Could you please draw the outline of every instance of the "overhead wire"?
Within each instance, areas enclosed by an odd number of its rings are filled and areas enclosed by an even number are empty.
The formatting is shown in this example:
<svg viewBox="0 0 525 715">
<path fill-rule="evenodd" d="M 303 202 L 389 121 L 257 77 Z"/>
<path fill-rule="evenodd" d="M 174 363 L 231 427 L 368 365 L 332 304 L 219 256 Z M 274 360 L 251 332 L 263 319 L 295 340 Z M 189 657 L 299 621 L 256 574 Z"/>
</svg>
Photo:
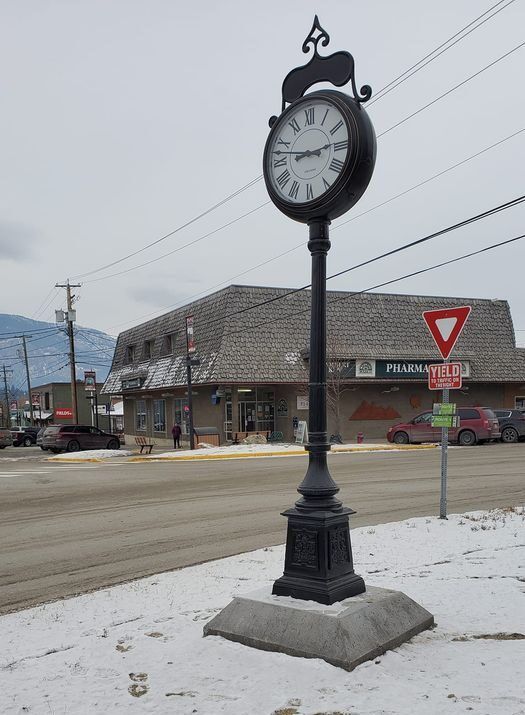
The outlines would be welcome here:
<svg viewBox="0 0 525 715">
<path fill-rule="evenodd" d="M 512 243 L 516 242 L 525 238 L 525 233 L 518 236 L 496 243 L 466 254 L 408 273 L 393 279 L 388 280 L 358 291 L 354 291 L 343 296 L 337 297 L 331 300 L 330 304 L 344 300 L 350 299 L 369 292 L 425 273 L 466 259 Z M 246 328 L 242 328 L 222 334 L 223 338 L 232 335 L 247 332 L 277 322 L 290 319 L 310 311 L 310 307 L 301 310 L 257 323 Z M 211 341 L 211 338 L 199 340 L 199 345 Z"/>
<path fill-rule="evenodd" d="M 512 4 L 516 0 L 510 0 L 502 7 L 498 8 L 498 6 L 503 4 L 506 0 L 500 0 L 449 38 L 406 70 L 375 93 L 375 97 L 367 103 L 367 107 L 369 107 L 389 93 L 436 59 L 449 50 L 491 19 Z M 471 27 L 479 20 L 489 14 L 492 10 L 496 10 L 491 15 L 474 27 Z M 464 31 L 471 28 L 468 32 Z"/>
<path fill-rule="evenodd" d="M 436 238 L 519 205 L 525 202 L 525 194 L 488 210 L 441 229 L 423 237 L 407 243 L 330 275 L 326 279 L 327 281 L 381 260 L 432 240 Z M 306 290 L 311 287 L 311 282 L 295 289 L 291 289 L 285 293 L 273 297 L 227 314 L 221 317 L 222 321 L 227 319 L 284 299 L 287 297 Z M 209 321 L 200 324 L 201 328 L 216 321 Z"/>
<path fill-rule="evenodd" d="M 434 180 L 458 167 L 463 165 L 475 158 L 500 145 L 524 132 L 525 128 L 519 130 L 471 155 L 468 157 L 425 179 L 411 187 L 401 192 L 342 222 L 333 227 L 331 231 L 335 231 L 343 226 L 389 203 Z M 149 317 L 165 310 L 175 309 L 184 305 L 189 301 L 200 296 L 205 295 L 210 291 L 223 285 L 229 284 L 234 280 L 254 270 L 278 259 L 292 252 L 304 247 L 304 242 L 302 242 L 280 254 L 229 278 L 228 280 L 221 282 L 187 298 L 184 302 L 162 308 L 147 314 L 139 316 L 139 318 Z M 112 327 L 118 327 L 134 321 L 127 321 Z"/>
<path fill-rule="evenodd" d="M 516 0 L 510 0 L 502 7 L 496 10 L 494 10 L 506 0 L 501 0 L 465 26 L 451 37 L 420 60 L 399 76 L 386 85 L 376 94 L 376 98 L 369 103 L 368 107 L 384 95 L 396 88 L 391 85 L 397 82 L 396 86 L 407 80 L 413 74 L 441 55 L 453 46 L 476 30 L 486 22 L 514 2 Z M 262 175 L 260 175 L 192 219 L 156 240 L 148 244 L 142 248 L 110 263 L 87 272 L 74 275 L 73 278 L 79 279 L 93 274 L 122 262 L 165 240 L 180 231 L 197 221 L 234 198 L 247 189 L 251 187 L 262 179 Z M 128 272 L 143 266 L 141 265 L 122 272 L 103 277 L 96 280 L 101 280 Z M 440 52 L 436 56 L 435 53 L 470 28 L 468 32 Z M 267 202 L 238 218 L 234 222 L 249 215 L 268 203 Z M 174 251 L 181 250 L 186 247 L 193 244 L 193 241 Z M 195 243 L 214 233 L 211 233 L 194 241 Z M 471 27 L 473 24 L 485 17 L 477 26 Z M 418 69 L 414 69 L 426 60 L 429 60 Z M 492 16 L 484 17 L 493 11 Z M 151 261 L 161 260 L 162 256 Z M 432 59 L 428 59 L 431 55 L 435 55 Z M 148 262 L 142 265 L 149 265 L 150 262 Z M 415 70 L 406 76 L 411 70 Z M 171 253 L 165 255 L 171 255 Z"/>
<path fill-rule="evenodd" d="M 172 236 L 186 228 L 231 200 L 243 192 L 257 183 L 262 179 L 262 175 L 260 175 L 215 204 L 180 226 L 141 248 L 105 265 L 83 273 L 72 276 L 75 279 L 80 279 L 87 276 L 118 264 L 145 251 L 153 246 L 157 245 Z"/>
<path fill-rule="evenodd" d="M 163 255 L 129 268 L 122 271 L 86 281 L 86 283 L 101 281 L 137 270 L 193 245 L 213 235 L 219 231 L 246 217 L 270 203 L 270 201 L 267 201 L 241 216 L 224 225 L 177 248 Z M 464 85 L 516 51 L 524 46 L 525 41 L 512 49 L 453 87 L 433 100 L 417 110 L 413 112 L 387 129 L 377 135 L 377 140 L 411 119 L 428 108 Z"/>
</svg>

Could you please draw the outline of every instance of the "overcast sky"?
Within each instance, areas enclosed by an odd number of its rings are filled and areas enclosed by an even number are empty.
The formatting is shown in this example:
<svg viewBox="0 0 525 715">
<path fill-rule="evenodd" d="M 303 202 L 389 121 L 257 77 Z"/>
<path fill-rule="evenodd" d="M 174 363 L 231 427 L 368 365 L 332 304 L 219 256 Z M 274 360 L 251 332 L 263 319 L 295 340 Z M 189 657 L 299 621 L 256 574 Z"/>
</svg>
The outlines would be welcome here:
<svg viewBox="0 0 525 715">
<path fill-rule="evenodd" d="M 378 90 L 494 4 L 497 0 L 444 0 L 438 4 L 409 0 L 340 1 L 280 0 L 183 3 L 173 0 L 3 0 L 0 28 L 1 103 L 0 122 L 0 268 L 2 279 L 0 311 L 52 320 L 64 301 L 64 291 L 51 291 L 53 285 L 119 259 L 168 233 L 260 175 L 269 116 L 280 112 L 282 80 L 288 71 L 309 59 L 300 50 L 316 12 L 332 40 L 325 52 L 347 49 L 355 56 L 357 82 Z M 524 194 L 525 132 L 419 188 L 336 229 L 342 223 L 525 127 L 523 80 L 525 52 L 524 47 L 378 140 L 377 167 L 368 191 L 351 212 L 333 223 L 329 274 Z M 307 229 L 267 205 L 228 228 L 144 268 L 103 280 L 89 282 L 163 255 L 218 228 L 269 201 L 262 180 L 203 219 L 127 261 L 81 279 L 78 321 L 114 333 L 229 282 L 296 287 L 309 281 L 310 259 L 305 246 L 242 276 L 237 275 L 306 241 Z M 525 21 L 524 1 L 518 0 L 368 109 L 378 135 L 521 43 Z M 520 344 L 525 344 L 524 241 L 391 286 L 385 291 L 508 299 Z M 422 267 L 525 233 L 525 210 L 522 205 L 405 253 L 329 282 L 329 288 L 358 291 Z"/>
</svg>

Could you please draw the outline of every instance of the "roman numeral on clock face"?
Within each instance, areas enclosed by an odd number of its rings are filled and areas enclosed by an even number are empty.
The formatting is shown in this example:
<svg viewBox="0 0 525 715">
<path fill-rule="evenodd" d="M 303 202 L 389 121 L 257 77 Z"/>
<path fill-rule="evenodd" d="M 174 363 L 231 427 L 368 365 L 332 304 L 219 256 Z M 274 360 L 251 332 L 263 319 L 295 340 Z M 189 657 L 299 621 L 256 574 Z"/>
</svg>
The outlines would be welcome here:
<svg viewBox="0 0 525 715">
<path fill-rule="evenodd" d="M 314 124 L 315 120 L 315 107 L 312 107 L 303 111 L 305 111 L 305 126 L 308 126 Z"/>
<path fill-rule="evenodd" d="M 344 162 L 334 158 L 331 163 L 329 167 L 329 169 L 337 173 L 340 173 L 344 165 Z"/>
<path fill-rule="evenodd" d="M 291 178 L 288 169 L 284 170 L 279 176 L 276 177 L 277 182 L 281 188 L 281 189 L 285 189 L 284 188 L 290 179 Z"/>
<path fill-rule="evenodd" d="M 288 195 L 292 198 L 297 199 L 299 189 L 300 185 L 298 182 L 294 180 Z"/>
<path fill-rule="evenodd" d="M 280 137 L 276 145 L 282 145 L 286 147 L 288 149 L 290 145 L 291 142 L 287 142 L 285 141 L 281 138 Z"/>
<path fill-rule="evenodd" d="M 344 140 L 346 141 L 335 142 L 333 146 L 334 146 L 334 152 L 345 150 L 348 148 L 348 140 Z"/>
<path fill-rule="evenodd" d="M 293 129 L 294 133 L 294 136 L 298 133 L 300 132 L 300 127 L 298 123 L 296 117 L 289 122 L 289 126 Z"/>
<path fill-rule="evenodd" d="M 323 183 L 325 187 L 325 190 L 329 189 L 331 186 L 332 185 L 328 183 L 324 177 L 323 178 Z"/>
<path fill-rule="evenodd" d="M 343 125 L 343 121 L 341 120 L 330 130 L 330 134 L 333 136 Z"/>
<path fill-rule="evenodd" d="M 274 165 L 273 163 L 274 168 L 287 166 L 286 165 L 287 161 L 286 157 L 281 157 L 283 158 L 278 158 L 274 159 Z"/>
<path fill-rule="evenodd" d="M 312 199 L 314 198 L 313 189 L 311 184 L 306 184 L 306 196 L 307 200 Z"/>
</svg>

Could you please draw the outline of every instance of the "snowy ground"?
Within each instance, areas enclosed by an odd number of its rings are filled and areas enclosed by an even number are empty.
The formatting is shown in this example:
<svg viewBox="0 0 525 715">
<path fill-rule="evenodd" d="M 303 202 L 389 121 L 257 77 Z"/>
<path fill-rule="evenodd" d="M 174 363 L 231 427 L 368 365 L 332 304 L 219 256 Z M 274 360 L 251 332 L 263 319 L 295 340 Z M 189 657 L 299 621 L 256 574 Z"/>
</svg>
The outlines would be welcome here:
<svg viewBox="0 0 525 715">
<path fill-rule="evenodd" d="M 249 444 L 227 445 L 219 447 L 209 447 L 192 450 L 179 449 L 157 454 L 144 455 L 143 458 L 149 460 L 159 459 L 163 460 L 180 459 L 204 459 L 221 457 L 226 458 L 236 458 L 248 456 L 296 456 L 301 454 L 308 455 L 303 444 L 266 443 L 262 444 Z M 436 444 L 414 445 L 401 446 L 391 444 L 386 443 L 376 443 L 332 445 L 331 452 L 346 452 L 393 451 L 435 448 Z"/>
<path fill-rule="evenodd" d="M 133 452 L 126 450 L 116 450 L 103 449 L 99 450 L 87 450 L 76 452 L 67 452 L 58 454 L 47 458 L 47 461 L 97 461 L 117 457 L 128 457 L 133 455 Z"/>
<path fill-rule="evenodd" d="M 318 660 L 309 660 L 256 650 L 215 637 L 202 638 L 202 625 L 229 602 L 233 595 L 270 585 L 282 573 L 283 548 L 275 547 L 152 577 L 90 594 L 0 617 L 0 712 L 5 713 L 64 714 L 165 713 L 211 715 L 411 715 L 471 713 L 481 715 L 516 715 L 525 713 L 524 671 L 525 647 L 525 509 L 451 516 L 448 521 L 421 518 L 352 531 L 355 566 L 368 584 L 402 590 L 434 614 L 437 627 L 349 673 Z"/>
</svg>

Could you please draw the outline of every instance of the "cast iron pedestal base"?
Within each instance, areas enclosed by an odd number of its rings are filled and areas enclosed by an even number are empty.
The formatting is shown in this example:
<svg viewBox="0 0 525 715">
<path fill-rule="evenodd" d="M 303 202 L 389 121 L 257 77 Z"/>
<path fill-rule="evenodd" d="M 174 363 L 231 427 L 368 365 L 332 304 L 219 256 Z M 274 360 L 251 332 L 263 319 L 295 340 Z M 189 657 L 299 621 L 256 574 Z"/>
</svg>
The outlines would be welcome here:
<svg viewBox="0 0 525 715">
<path fill-rule="evenodd" d="M 349 527 L 349 515 L 356 512 L 347 508 L 342 508 L 336 512 L 320 510 L 306 513 L 296 508 L 292 508 L 283 513 L 288 519 L 284 575 L 274 583 L 272 593 L 281 596 L 290 596 L 297 599 L 311 600 L 328 605 L 362 593 L 366 590 L 364 580 L 354 572 Z"/>
</svg>

